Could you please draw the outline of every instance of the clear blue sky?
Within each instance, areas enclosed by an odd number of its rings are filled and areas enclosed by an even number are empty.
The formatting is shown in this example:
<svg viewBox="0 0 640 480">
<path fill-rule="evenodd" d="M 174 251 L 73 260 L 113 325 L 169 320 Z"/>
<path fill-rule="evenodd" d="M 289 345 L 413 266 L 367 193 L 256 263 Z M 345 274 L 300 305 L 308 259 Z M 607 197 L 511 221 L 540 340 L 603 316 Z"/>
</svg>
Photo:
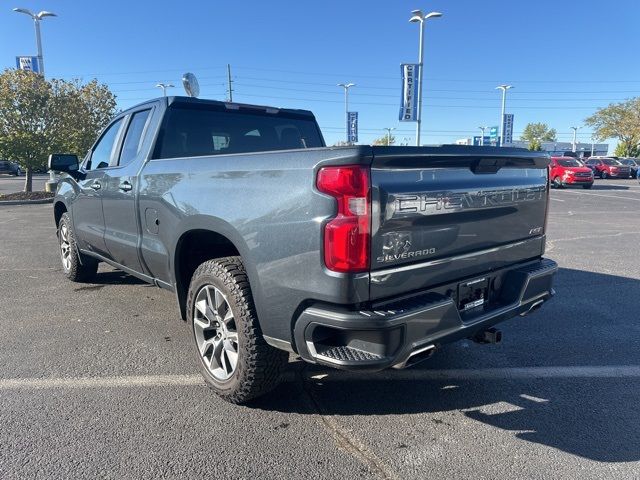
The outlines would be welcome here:
<svg viewBox="0 0 640 480">
<path fill-rule="evenodd" d="M 225 99 L 226 63 L 232 64 L 235 101 L 314 110 L 329 144 L 344 138 L 343 91 L 334 85 L 339 82 L 354 82 L 350 109 L 359 111 L 361 144 L 383 135 L 382 127 L 397 127 L 396 137 L 412 141 L 415 124 L 398 122 L 399 64 L 417 60 L 418 26 L 407 22 L 413 8 L 442 11 L 445 17 L 428 22 L 425 37 L 425 63 L 423 140 L 428 143 L 442 143 L 477 134 L 477 125 L 498 125 L 500 93 L 493 88 L 504 81 L 516 86 L 509 93 L 507 110 L 515 115 L 515 138 L 530 121 L 546 122 L 558 131 L 560 141 L 571 141 L 570 125 L 583 125 L 583 120 L 598 107 L 640 94 L 639 32 L 640 2 L 636 0 L 597 1 L 593 0 L 483 0 L 431 1 L 401 0 L 349 1 L 325 0 L 321 2 L 289 1 L 217 2 L 207 1 L 135 1 L 81 2 L 69 0 L 1 0 L 0 5 L 0 67 L 14 67 L 16 54 L 36 54 L 33 27 L 29 17 L 10 11 L 14 7 L 53 11 L 60 16 L 43 20 L 42 31 L 47 77 L 96 79 L 111 86 L 122 108 L 161 94 L 154 86 L 159 81 L 175 83 L 174 93 L 181 94 L 180 79 L 183 71 L 192 71 L 200 78 L 203 98 Z M 585 126 L 579 136 L 588 142 L 590 130 Z"/>
</svg>

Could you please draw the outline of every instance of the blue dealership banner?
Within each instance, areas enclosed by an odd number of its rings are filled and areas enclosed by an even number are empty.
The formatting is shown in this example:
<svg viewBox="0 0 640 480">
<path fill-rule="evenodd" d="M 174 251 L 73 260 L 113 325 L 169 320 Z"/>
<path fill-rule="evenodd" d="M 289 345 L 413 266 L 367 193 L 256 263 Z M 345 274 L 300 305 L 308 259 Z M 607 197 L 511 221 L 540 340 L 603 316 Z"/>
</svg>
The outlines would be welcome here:
<svg viewBox="0 0 640 480">
<path fill-rule="evenodd" d="M 350 143 L 354 143 L 358 141 L 358 112 L 347 112 L 347 133 L 348 131 L 347 140 Z"/>
<path fill-rule="evenodd" d="M 419 120 L 418 115 L 418 85 L 420 68 L 420 64 L 401 64 L 401 76 L 402 80 L 401 91 L 401 101 L 399 117 L 399 121 L 405 121 L 414 122 Z"/>
<path fill-rule="evenodd" d="M 28 71 L 32 71 L 35 73 L 40 73 L 40 69 L 38 60 L 38 56 L 16 56 L 16 68 L 22 70 Z"/>
<path fill-rule="evenodd" d="M 502 144 L 511 144 L 513 141 L 513 128 L 514 114 L 504 114 L 503 123 L 504 140 L 503 140 Z"/>
</svg>

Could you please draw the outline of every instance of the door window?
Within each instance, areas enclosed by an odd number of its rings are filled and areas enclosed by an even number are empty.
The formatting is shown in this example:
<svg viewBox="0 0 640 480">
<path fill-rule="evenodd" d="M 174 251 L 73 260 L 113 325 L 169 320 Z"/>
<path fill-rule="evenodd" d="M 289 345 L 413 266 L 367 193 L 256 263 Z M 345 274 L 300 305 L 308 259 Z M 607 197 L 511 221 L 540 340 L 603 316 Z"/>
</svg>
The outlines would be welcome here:
<svg viewBox="0 0 640 480">
<path fill-rule="evenodd" d="M 86 170 L 105 168 L 109 166 L 114 154 L 118 133 L 122 124 L 122 117 L 111 124 L 102 136 L 94 148 L 90 158 L 85 167 Z"/>
<path fill-rule="evenodd" d="M 131 162 L 138 154 L 142 146 L 143 138 L 142 134 L 151 110 L 144 110 L 134 113 L 128 126 L 121 153 L 118 165 L 123 166 Z"/>
</svg>

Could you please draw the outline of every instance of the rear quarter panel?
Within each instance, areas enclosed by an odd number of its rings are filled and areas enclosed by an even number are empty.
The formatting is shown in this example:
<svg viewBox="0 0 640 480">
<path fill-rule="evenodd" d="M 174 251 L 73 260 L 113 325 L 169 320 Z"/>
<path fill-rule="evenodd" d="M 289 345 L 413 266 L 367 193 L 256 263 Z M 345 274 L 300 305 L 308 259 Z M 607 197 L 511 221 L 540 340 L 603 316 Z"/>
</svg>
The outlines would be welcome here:
<svg viewBox="0 0 640 480">
<path fill-rule="evenodd" d="M 291 342 L 292 320 L 297 309 L 312 299 L 341 303 L 358 303 L 368 300 L 368 274 L 346 275 L 331 273 L 324 268 L 322 258 L 322 223 L 335 214 L 335 200 L 320 193 L 315 189 L 315 176 L 317 169 L 326 164 L 350 164 L 367 162 L 366 153 L 362 148 L 330 149 L 316 149 L 203 157 L 150 160 L 141 172 L 139 198 L 140 218 L 144 221 L 148 208 L 157 211 L 159 226 L 157 234 L 153 234 L 142 224 L 142 255 L 152 274 L 158 279 L 175 286 L 175 248 L 181 236 L 192 229 L 207 229 L 224 235 L 235 245 L 242 257 L 247 270 L 261 325 L 265 335 Z"/>
</svg>

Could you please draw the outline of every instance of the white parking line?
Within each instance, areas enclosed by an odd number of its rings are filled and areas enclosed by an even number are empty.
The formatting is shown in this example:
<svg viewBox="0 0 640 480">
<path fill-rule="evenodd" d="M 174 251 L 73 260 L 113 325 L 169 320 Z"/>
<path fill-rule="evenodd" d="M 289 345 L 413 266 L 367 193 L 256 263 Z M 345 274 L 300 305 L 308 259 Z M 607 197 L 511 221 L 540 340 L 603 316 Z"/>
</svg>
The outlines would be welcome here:
<svg viewBox="0 0 640 480">
<path fill-rule="evenodd" d="M 568 190 L 564 193 L 571 193 L 581 195 L 595 196 L 619 199 L 627 200 L 640 201 L 640 198 L 636 198 L 623 196 L 613 195 L 599 194 L 590 192 L 586 192 L 570 191 Z"/>
<path fill-rule="evenodd" d="M 0 390 L 35 389 L 99 388 L 142 387 L 173 386 L 180 386 L 199 385 L 204 383 L 201 375 L 146 375 L 144 376 L 122 376 L 100 377 L 79 377 L 45 378 L 24 378 L 4 379 L 0 380 Z"/>
<path fill-rule="evenodd" d="M 382 379 L 389 380 L 474 380 L 503 379 L 507 380 L 557 378 L 640 378 L 640 365 L 614 365 L 612 366 L 573 366 L 527 367 L 472 369 L 445 369 L 435 370 L 423 369 L 387 370 L 377 373 L 366 373 L 329 370 L 313 374 L 309 379 L 321 381 L 376 380 Z M 97 388 L 161 387 L 166 386 L 186 386 L 205 385 L 201 375 L 176 375 L 151 375 L 127 376 L 89 377 L 26 378 L 0 379 L 0 390 L 78 389 Z M 294 372 L 290 372 L 289 380 Z"/>
</svg>

